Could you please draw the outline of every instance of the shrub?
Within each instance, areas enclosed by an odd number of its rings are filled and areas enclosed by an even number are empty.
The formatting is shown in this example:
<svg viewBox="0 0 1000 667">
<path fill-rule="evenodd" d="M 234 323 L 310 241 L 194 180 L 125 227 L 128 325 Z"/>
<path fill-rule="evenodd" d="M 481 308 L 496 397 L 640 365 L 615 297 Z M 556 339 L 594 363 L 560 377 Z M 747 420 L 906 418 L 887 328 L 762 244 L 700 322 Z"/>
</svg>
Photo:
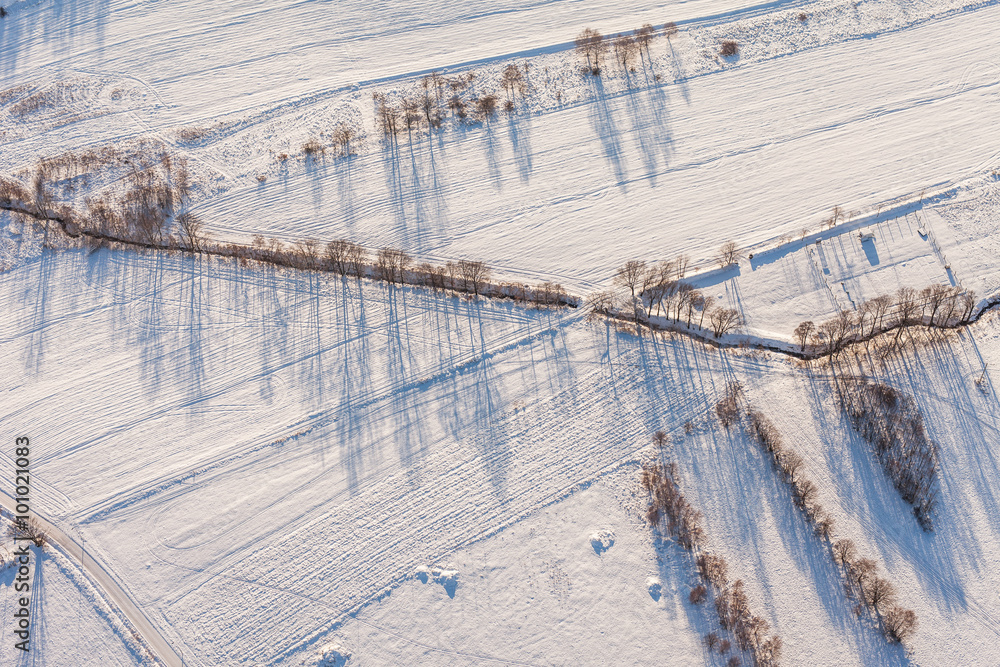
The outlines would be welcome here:
<svg viewBox="0 0 1000 667">
<path fill-rule="evenodd" d="M 690 591 L 689 600 L 693 604 L 701 604 L 706 599 L 707 593 L 707 589 L 703 584 L 699 584 Z"/>
<path fill-rule="evenodd" d="M 720 54 L 724 57 L 731 57 L 737 55 L 738 51 L 738 46 L 737 42 L 730 40 L 726 40 L 722 42 L 720 50 Z"/>
<path fill-rule="evenodd" d="M 717 634 L 713 631 L 705 635 L 703 642 L 710 652 L 713 651 L 719 642 L 719 638 Z"/>
<path fill-rule="evenodd" d="M 488 120 L 495 115 L 497 106 L 497 98 L 493 95 L 487 95 L 475 100 L 475 102 L 477 111 L 480 117 L 485 120 Z"/>
<path fill-rule="evenodd" d="M 314 158 L 320 155 L 325 155 L 326 148 L 319 140 L 314 137 L 311 137 L 303 144 L 302 149 L 303 153 L 308 157 Z"/>
</svg>

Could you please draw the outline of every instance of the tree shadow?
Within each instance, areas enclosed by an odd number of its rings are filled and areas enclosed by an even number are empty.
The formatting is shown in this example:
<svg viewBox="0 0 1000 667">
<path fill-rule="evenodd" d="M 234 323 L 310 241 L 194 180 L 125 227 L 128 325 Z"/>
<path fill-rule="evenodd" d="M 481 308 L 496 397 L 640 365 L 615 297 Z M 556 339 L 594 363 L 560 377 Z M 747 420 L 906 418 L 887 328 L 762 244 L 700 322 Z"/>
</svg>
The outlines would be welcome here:
<svg viewBox="0 0 1000 667">
<path fill-rule="evenodd" d="M 495 133 L 494 125 L 496 121 L 488 119 L 482 123 L 479 133 L 490 179 L 496 190 L 502 190 L 502 177 L 498 155 L 499 145 Z"/>
<path fill-rule="evenodd" d="M 50 312 L 50 292 L 53 288 L 53 275 L 58 257 L 47 248 L 43 248 L 38 261 L 34 263 L 36 275 L 25 282 L 23 303 L 33 303 L 32 327 L 25 353 L 25 368 L 28 373 L 35 374 L 40 372 L 44 360 L 47 341 Z"/>
<path fill-rule="evenodd" d="M 530 182 L 530 178 L 533 171 L 533 153 L 531 145 L 531 115 L 517 116 L 510 113 L 507 117 L 507 129 L 521 181 L 525 183 Z"/>
<path fill-rule="evenodd" d="M 590 80 L 595 99 L 590 106 L 590 123 L 601 144 L 603 154 L 610 168 L 618 186 L 627 189 L 627 179 L 625 159 L 620 137 L 620 130 L 605 92 L 603 81 L 600 76 L 591 76 Z"/>
</svg>

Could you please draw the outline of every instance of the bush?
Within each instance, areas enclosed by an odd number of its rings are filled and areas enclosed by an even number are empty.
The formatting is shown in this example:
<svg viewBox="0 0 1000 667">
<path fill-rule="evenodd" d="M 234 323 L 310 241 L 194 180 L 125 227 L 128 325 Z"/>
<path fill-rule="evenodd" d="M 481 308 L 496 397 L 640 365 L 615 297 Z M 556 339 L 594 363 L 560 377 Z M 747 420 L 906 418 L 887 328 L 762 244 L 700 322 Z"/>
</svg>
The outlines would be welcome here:
<svg viewBox="0 0 1000 667">
<path fill-rule="evenodd" d="M 699 584 L 690 591 L 689 600 L 692 604 L 701 604 L 706 598 L 707 594 L 707 590 L 706 586 Z"/>
<path fill-rule="evenodd" d="M 737 382 L 732 382 L 728 385 L 725 397 L 716 404 L 716 412 L 721 424 L 727 428 L 739 419 L 741 412 L 739 400 L 742 396 L 742 386 Z"/>
<path fill-rule="evenodd" d="M 738 51 L 738 46 L 737 42 L 730 40 L 726 40 L 722 42 L 720 50 L 720 54 L 724 57 L 731 57 L 737 55 Z"/>
</svg>

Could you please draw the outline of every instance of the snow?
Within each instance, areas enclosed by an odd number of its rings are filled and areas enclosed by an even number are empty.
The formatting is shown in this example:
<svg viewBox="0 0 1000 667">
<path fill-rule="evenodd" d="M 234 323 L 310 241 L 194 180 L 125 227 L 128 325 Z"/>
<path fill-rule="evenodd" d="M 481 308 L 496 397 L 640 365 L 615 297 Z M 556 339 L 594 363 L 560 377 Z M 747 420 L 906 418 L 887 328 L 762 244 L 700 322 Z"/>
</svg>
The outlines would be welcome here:
<svg viewBox="0 0 1000 667">
<path fill-rule="evenodd" d="M 107 602 L 86 577 L 75 562 L 48 546 L 44 550 L 30 546 L 32 598 L 29 654 L 14 647 L 16 641 L 10 621 L 24 593 L 15 590 L 16 564 L 0 567 L 0 611 L 3 615 L 7 637 L 0 645 L 0 663 L 7 665 L 24 664 L 64 664 L 68 661 L 75 665 L 99 667 L 153 665 L 142 645 L 136 642 L 123 618 Z M 3 537 L 0 546 L 6 555 L 15 548 L 10 539 Z M 5 519 L 0 521 L 5 534 L 8 523 Z M 26 662 L 29 657 L 37 658 L 35 662 Z"/>
<path fill-rule="evenodd" d="M 666 430 L 687 497 L 704 514 L 710 550 L 725 556 L 753 604 L 785 642 L 786 665 L 996 664 L 1000 606 L 999 405 L 992 379 L 1000 359 L 998 316 L 866 371 L 914 396 L 941 451 L 942 500 L 935 534 L 925 534 L 834 403 L 828 370 L 767 353 L 709 348 L 681 335 L 637 336 L 571 309 L 531 310 L 507 303 L 176 254 L 42 249 L 39 232 L 0 212 L 0 423 L 33 439 L 32 503 L 56 524 L 79 536 L 189 665 L 713 663 L 700 638 L 718 627 L 709 608 L 690 605 L 694 566 L 677 545 L 656 543 L 645 520 L 637 473 L 655 429 Z M 608 286 L 622 261 L 691 255 L 696 285 L 744 314 L 750 336 L 788 341 L 792 328 L 906 285 L 957 284 L 986 299 L 1000 291 L 1000 195 L 996 142 L 1000 5 L 994 2 L 749 2 L 709 0 L 669 3 L 436 2 L 374 7 L 361 2 L 43 2 L 15 2 L 0 26 L 0 92 L 0 127 L 0 173 L 28 180 L 39 156 L 112 144 L 125 150 L 154 139 L 188 160 L 197 183 L 192 207 L 218 240 L 337 238 L 404 248 L 421 260 L 483 259 L 502 277 L 555 280 L 579 294 Z M 735 378 L 802 456 L 837 530 L 879 562 L 921 624 L 908 649 L 889 645 L 843 596 L 839 574 L 757 447 L 713 420 L 713 405 Z M 528 64 L 533 94 L 515 116 L 401 139 L 397 152 L 380 145 L 371 117 L 373 91 L 401 96 L 427 71 L 477 72 L 476 93 L 497 90 L 499 73 L 509 61 Z M 111 611 L 66 557 L 44 557 L 46 630 L 40 649 L 48 664 L 131 664 L 142 660 Z M 678 21 L 679 35 L 655 42 L 652 68 L 627 77 L 608 62 L 600 79 L 581 75 L 569 41 L 587 24 L 611 34 L 647 22 Z M 304 160 L 300 144 L 347 118 L 367 133 L 352 159 Z M 63 195 L 76 206 L 101 188 L 119 188 L 127 167 L 116 165 Z M 730 270 L 713 269 L 714 250 L 730 237 L 755 255 Z M 22 115 L 15 106 L 40 91 L 60 101 Z M 738 58 L 716 57 L 718 40 L 731 37 L 741 44 Z M 821 226 L 836 205 L 849 219 L 828 230 Z M 1 451 L 0 478 L 10 479 L 13 461 Z"/>
</svg>

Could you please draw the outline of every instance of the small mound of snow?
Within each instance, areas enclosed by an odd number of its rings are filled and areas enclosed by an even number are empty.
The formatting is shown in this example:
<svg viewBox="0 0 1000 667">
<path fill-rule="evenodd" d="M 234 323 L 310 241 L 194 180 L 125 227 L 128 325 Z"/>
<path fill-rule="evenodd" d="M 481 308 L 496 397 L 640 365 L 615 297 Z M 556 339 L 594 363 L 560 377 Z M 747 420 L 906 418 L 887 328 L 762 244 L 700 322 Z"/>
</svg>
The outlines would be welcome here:
<svg viewBox="0 0 1000 667">
<path fill-rule="evenodd" d="M 659 578 L 654 576 L 652 576 L 646 579 L 646 585 L 649 593 L 652 598 L 657 601 L 659 600 L 662 594 L 662 584 Z"/>
<path fill-rule="evenodd" d="M 425 566 L 419 566 L 416 570 L 416 576 L 420 579 L 422 583 L 427 583 L 431 580 L 443 586 L 450 597 L 454 598 L 457 587 L 457 582 L 459 574 L 458 570 L 437 567 L 429 568 Z"/>
<path fill-rule="evenodd" d="M 589 537 L 593 548 L 598 555 L 609 549 L 614 544 L 615 538 L 613 531 L 605 528 L 594 533 Z"/>
<path fill-rule="evenodd" d="M 315 667 L 345 667 L 348 663 L 351 657 L 351 653 L 338 644 L 334 643 L 323 647 L 317 652 L 320 657 Z"/>
</svg>

